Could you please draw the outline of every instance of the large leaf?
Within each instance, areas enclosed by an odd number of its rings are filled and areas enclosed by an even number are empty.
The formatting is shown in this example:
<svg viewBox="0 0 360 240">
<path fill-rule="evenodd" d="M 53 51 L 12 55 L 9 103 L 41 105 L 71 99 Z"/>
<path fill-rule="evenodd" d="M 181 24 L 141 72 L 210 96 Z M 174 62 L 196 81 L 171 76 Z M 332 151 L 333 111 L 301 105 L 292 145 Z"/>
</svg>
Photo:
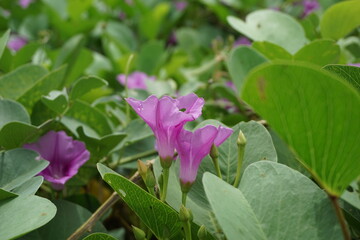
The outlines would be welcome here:
<svg viewBox="0 0 360 240">
<path fill-rule="evenodd" d="M 88 77 L 83 77 L 79 79 L 75 82 L 70 94 L 70 99 L 74 100 L 89 92 L 90 90 L 102 87 L 108 85 L 108 83 L 104 80 L 95 76 L 86 76 Z"/>
<path fill-rule="evenodd" d="M 286 60 L 292 60 L 293 56 L 290 53 L 280 46 L 266 41 L 260 42 L 257 41 L 252 43 L 252 47 L 258 51 L 262 54 L 267 58 L 271 60 L 281 59 Z"/>
<path fill-rule="evenodd" d="M 61 91 L 59 91 L 55 90 L 48 93 L 50 94 L 41 97 L 42 102 L 50 109 L 59 114 L 61 114 L 65 111 L 68 106 L 68 96 L 65 88 Z"/>
<path fill-rule="evenodd" d="M 12 192 L 13 192 L 19 195 L 34 195 L 40 187 L 43 182 L 44 178 L 41 176 L 35 176 L 21 185 L 13 189 Z"/>
<path fill-rule="evenodd" d="M 360 91 L 360 67 L 343 65 L 339 65 L 331 64 L 333 65 L 328 65 L 324 66 L 324 69 L 329 71 L 348 81 L 350 83 L 356 88 Z"/>
<path fill-rule="evenodd" d="M 324 14 L 320 22 L 320 29 L 323 37 L 326 38 L 339 39 L 344 37 L 351 32 L 355 28 L 360 26 L 360 6 L 359 1 L 355 0 L 351 0 L 349 1 L 343 1 L 336 4 L 327 9 Z"/>
<path fill-rule="evenodd" d="M 66 69 L 65 67 L 61 67 L 51 72 L 44 76 L 40 79 L 19 98 L 19 102 L 20 102 L 30 111 L 34 105 L 38 100 L 40 100 L 42 95 L 46 95 L 52 90 L 59 88 L 64 78 L 65 73 Z"/>
<path fill-rule="evenodd" d="M 326 72 L 302 63 L 276 63 L 266 65 L 258 68 L 249 76 L 244 86 L 242 94 L 243 99 L 253 107 L 255 111 L 259 113 L 293 150 L 319 183 L 332 195 L 339 196 L 344 190 L 360 173 L 360 165 L 355 163 L 360 155 L 360 149 L 357 145 L 360 140 L 358 119 L 360 119 L 360 96 L 349 84 Z"/>
<path fill-rule="evenodd" d="M 37 81 L 47 74 L 47 71 L 42 67 L 34 65 L 24 65 L 9 73 L 0 77 L 0 95 L 5 98 L 18 99 L 26 93 L 30 89 L 35 85 Z"/>
<path fill-rule="evenodd" d="M 0 153 L 0 188 L 9 191 L 18 186 L 22 184 L 34 176 L 46 167 L 49 163 L 46 161 L 37 159 L 38 155 L 36 152 L 26 149 L 15 149 Z"/>
<path fill-rule="evenodd" d="M 0 99 L 0 129 L 5 125 L 10 122 L 15 121 L 27 123 L 30 123 L 30 118 L 24 107 L 20 104 L 14 101 L 5 99 Z"/>
<path fill-rule="evenodd" d="M 0 201 L 0 225 L 1 239 L 11 239 L 16 238 L 26 233 L 38 228 L 42 226 L 51 220 L 55 215 L 56 211 L 56 207 L 49 200 L 36 196 L 33 195 L 29 196 L 20 196 Z"/>
<path fill-rule="evenodd" d="M 84 240 L 118 240 L 110 235 L 103 233 L 94 233 L 90 235 L 83 239 Z"/>
<path fill-rule="evenodd" d="M 98 164 L 98 169 L 103 178 L 120 196 L 127 204 L 139 217 L 146 226 L 151 229 L 154 234 L 157 238 L 163 238 L 166 233 L 168 234 L 167 238 L 171 239 L 179 234 L 182 224 L 179 219 L 178 213 L 170 207 L 151 195 L 129 180 L 107 168 L 104 165 Z"/>
<path fill-rule="evenodd" d="M 79 205 L 63 200 L 55 200 L 54 203 L 57 209 L 57 212 L 54 218 L 48 223 L 42 227 L 31 233 L 23 237 L 22 239 L 31 240 L 45 240 L 49 239 L 56 240 L 62 240 L 66 239 L 80 227 L 92 214 L 89 210 Z M 91 230 L 92 231 L 106 232 L 105 227 L 98 221 Z M 82 237 L 87 235 L 90 233 L 86 232 Z"/>
<path fill-rule="evenodd" d="M 282 13 L 278 11 L 270 10 L 259 10 L 249 14 L 246 18 L 246 22 L 243 21 L 235 17 L 231 16 L 227 18 L 229 24 L 236 30 L 250 38 L 255 41 L 267 41 L 278 45 L 283 47 L 291 53 L 294 53 L 304 46 L 308 40 L 306 39 L 304 30 L 300 24 L 293 18 L 286 14 Z"/>
<path fill-rule="evenodd" d="M 341 239 L 342 233 L 335 212 L 327 195 L 315 184 L 309 179 L 298 172 L 291 169 L 281 164 L 267 161 L 262 161 L 250 165 L 246 170 L 242 179 L 239 189 L 236 189 L 210 174 L 206 173 L 203 178 L 206 194 L 218 220 L 228 239 L 260 239 L 259 232 L 259 226 L 266 237 L 262 239 L 275 239 L 279 240 L 294 239 L 315 239 L 313 240 Z M 245 221 L 242 220 L 245 214 L 251 220 Z M 241 231 L 242 228 L 249 229 L 254 229 L 251 231 Z M 255 222 L 253 213 L 257 217 Z"/>
<path fill-rule="evenodd" d="M 11 149 L 24 146 L 22 145 L 29 142 L 30 142 L 41 135 L 42 131 L 41 128 L 35 126 L 20 122 L 11 122 L 7 124 L 0 130 L 0 146 L 4 147 L 6 149 Z"/>
<path fill-rule="evenodd" d="M 1 59 L 3 52 L 7 45 L 8 40 L 10 35 L 10 30 L 7 30 L 0 38 L 0 59 Z"/>
<path fill-rule="evenodd" d="M 226 183 L 210 173 L 205 173 L 203 177 L 203 181 L 206 194 L 217 219 L 225 234 L 227 239 L 232 240 L 244 239 L 255 240 L 265 240 L 267 239 L 264 232 L 261 227 L 260 223 L 253 210 L 244 196 L 239 190 Z"/>
<path fill-rule="evenodd" d="M 246 46 L 242 46 L 233 50 L 230 54 L 229 58 L 227 62 L 228 69 L 233 82 L 238 90 L 242 87 L 244 81 L 248 73 L 255 67 L 267 61 L 267 59 L 261 54 L 255 50 Z"/>
</svg>

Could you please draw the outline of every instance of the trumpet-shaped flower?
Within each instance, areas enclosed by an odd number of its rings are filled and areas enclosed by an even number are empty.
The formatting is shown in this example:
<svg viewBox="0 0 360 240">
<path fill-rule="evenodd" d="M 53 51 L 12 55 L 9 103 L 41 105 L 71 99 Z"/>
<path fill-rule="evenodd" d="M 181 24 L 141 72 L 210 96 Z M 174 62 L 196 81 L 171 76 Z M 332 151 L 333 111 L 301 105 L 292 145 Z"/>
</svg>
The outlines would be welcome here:
<svg viewBox="0 0 360 240">
<path fill-rule="evenodd" d="M 129 89 L 142 89 L 146 90 L 147 89 L 146 80 L 155 81 L 155 77 L 153 76 L 149 76 L 142 72 L 133 72 L 132 74 L 128 75 L 127 81 L 127 85 Z M 126 75 L 124 74 L 119 74 L 117 77 L 118 82 L 125 86 L 126 84 Z"/>
<path fill-rule="evenodd" d="M 193 132 L 190 132 L 186 130 L 182 130 L 177 139 L 176 148 L 180 158 L 180 182 L 182 186 L 182 189 L 186 188 L 188 191 L 196 178 L 198 168 L 203 158 L 210 153 L 211 148 L 214 143 L 217 146 L 221 145 L 228 137 L 232 134 L 233 130 L 229 128 L 220 126 L 217 128 L 211 125 L 206 126 L 198 129 Z"/>
<path fill-rule="evenodd" d="M 26 39 L 23 37 L 14 35 L 12 36 L 11 36 L 7 44 L 8 48 L 11 49 L 16 52 L 16 51 L 20 50 L 23 46 L 27 44 L 27 39 Z"/>
<path fill-rule="evenodd" d="M 147 123 L 154 133 L 156 140 L 156 146 L 163 164 L 163 161 L 173 160 L 175 149 L 175 143 L 176 139 L 186 122 L 194 120 L 200 116 L 202 108 L 205 100 L 192 93 L 191 94 L 174 99 L 170 97 L 166 96 L 159 99 L 155 96 L 152 95 L 143 101 L 131 98 L 127 98 L 126 100 L 139 116 Z"/>
<path fill-rule="evenodd" d="M 42 158 L 50 162 L 47 168 L 38 174 L 43 176 L 45 180 L 51 182 L 53 187 L 58 190 L 62 189 L 65 183 L 78 172 L 78 169 L 89 159 L 90 155 L 89 151 L 86 148 L 84 143 L 79 141 L 74 140 L 70 137 L 63 131 L 58 132 L 50 131 L 39 139 L 37 142 L 29 144 L 25 144 L 24 148 L 30 149 L 38 152 Z"/>
</svg>

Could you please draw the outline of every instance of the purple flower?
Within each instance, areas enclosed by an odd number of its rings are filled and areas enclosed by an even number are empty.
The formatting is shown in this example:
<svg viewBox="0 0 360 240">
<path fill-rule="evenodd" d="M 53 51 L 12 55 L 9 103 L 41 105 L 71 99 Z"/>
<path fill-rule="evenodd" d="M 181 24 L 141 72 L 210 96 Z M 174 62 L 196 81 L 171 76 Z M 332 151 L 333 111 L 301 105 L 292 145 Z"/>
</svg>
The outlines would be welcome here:
<svg viewBox="0 0 360 240">
<path fill-rule="evenodd" d="M 149 76 L 142 72 L 138 72 L 136 71 L 129 75 L 128 76 L 127 82 L 129 90 L 130 89 L 142 89 L 146 90 L 147 88 L 146 84 L 146 80 L 156 81 L 154 76 Z M 118 82 L 125 86 L 126 76 L 125 74 L 119 74 L 117 77 Z"/>
<path fill-rule="evenodd" d="M 27 8 L 33 1 L 34 0 L 19 0 L 18 3 L 23 9 Z"/>
<path fill-rule="evenodd" d="M 181 11 L 185 9 L 187 7 L 188 3 L 185 1 L 177 1 L 174 3 L 176 10 Z"/>
<path fill-rule="evenodd" d="M 70 137 L 63 131 L 58 132 L 50 131 L 39 139 L 37 142 L 29 144 L 25 144 L 24 148 L 30 149 L 38 152 L 42 158 L 50 162 L 47 168 L 38 174 L 43 176 L 45 180 L 51 182 L 54 189 L 61 190 L 66 182 L 72 177 L 77 174 L 79 168 L 88 160 L 89 160 L 90 154 L 86 148 L 84 143 L 79 141 L 74 140 Z"/>
<path fill-rule="evenodd" d="M 12 35 L 9 40 L 7 44 L 8 48 L 14 50 L 12 51 L 17 51 L 21 49 L 23 46 L 27 44 L 27 39 L 24 38 L 20 36 Z"/>
<path fill-rule="evenodd" d="M 231 135 L 233 131 L 232 129 L 220 126 L 217 128 L 211 125 L 206 126 L 198 129 L 194 132 L 190 132 L 186 130 L 182 130 L 177 139 L 176 148 L 180 158 L 180 182 L 183 188 L 185 186 L 189 190 L 196 178 L 198 168 L 203 158 L 210 153 L 211 148 L 214 143 L 217 147 L 221 144 Z"/>
<path fill-rule="evenodd" d="M 302 16 L 303 18 L 305 17 L 314 11 L 318 9 L 319 9 L 320 6 L 317 0 L 303 0 L 302 4 L 304 9 L 303 12 Z"/>
<path fill-rule="evenodd" d="M 241 37 L 239 38 L 234 42 L 233 47 L 236 47 L 242 45 L 249 46 L 251 45 L 251 41 L 247 38 L 245 37 Z"/>
<path fill-rule="evenodd" d="M 186 122 L 194 120 L 200 116 L 202 108 L 204 104 L 204 98 L 198 98 L 196 94 L 192 93 L 185 96 L 180 97 L 177 99 L 172 99 L 171 97 L 165 96 L 159 99 L 153 95 L 142 101 L 128 97 L 126 100 L 135 111 L 150 127 L 154 133 L 156 140 L 156 146 L 162 162 L 172 162 L 175 150 L 175 142 L 178 135 Z"/>
<path fill-rule="evenodd" d="M 350 66 L 360 67 L 360 63 L 350 63 L 352 64 L 347 64 Z"/>
</svg>

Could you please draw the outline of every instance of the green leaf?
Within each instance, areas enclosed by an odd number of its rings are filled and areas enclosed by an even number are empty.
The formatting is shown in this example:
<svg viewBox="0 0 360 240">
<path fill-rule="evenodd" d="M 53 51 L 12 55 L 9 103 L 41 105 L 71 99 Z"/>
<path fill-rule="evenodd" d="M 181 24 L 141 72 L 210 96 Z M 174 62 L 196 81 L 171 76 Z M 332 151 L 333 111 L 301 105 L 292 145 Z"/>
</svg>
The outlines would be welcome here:
<svg viewBox="0 0 360 240">
<path fill-rule="evenodd" d="M 49 200 L 33 195 L 29 196 L 19 196 L 15 198 L 0 201 L 0 223 L 1 221 L 0 230 L 2 239 L 13 239 L 19 237 L 24 234 L 29 232 L 42 226 L 51 220 L 55 215 L 56 211 L 56 207 Z"/>
<path fill-rule="evenodd" d="M 4 190 L 9 191 L 19 186 L 27 181 L 48 166 L 49 162 L 44 160 L 38 160 L 38 153 L 27 149 L 15 149 L 0 153 L 0 163 L 1 167 L 0 172 L 0 187 Z"/>
<path fill-rule="evenodd" d="M 0 39 L 0 59 L 1 59 L 3 52 L 7 45 L 7 43 L 9 39 L 10 33 L 10 29 L 8 30 L 4 33 Z"/>
<path fill-rule="evenodd" d="M 27 123 L 30 123 L 30 118 L 24 107 L 20 104 L 14 101 L 6 99 L 0 99 L 0 130 L 5 125 L 10 122 L 15 121 Z"/>
<path fill-rule="evenodd" d="M 206 172 L 203 177 L 203 182 L 206 194 L 207 197 L 215 214 L 217 220 L 225 234 L 227 239 L 232 240 L 244 239 L 253 240 L 266 240 L 267 238 L 253 210 L 244 196 L 241 191 L 224 182 L 214 175 Z"/>
<path fill-rule="evenodd" d="M 246 46 L 241 46 L 234 49 L 230 54 L 229 58 L 227 62 L 228 69 L 233 82 L 238 90 L 241 88 L 248 73 L 255 67 L 267 61 L 267 59 L 261 54 L 255 50 Z"/>
<path fill-rule="evenodd" d="M 112 133 L 112 129 L 110 123 L 110 122 L 104 113 L 85 102 L 76 99 L 72 106 L 68 111 L 66 114 L 66 116 L 73 118 L 80 121 L 80 122 L 84 123 L 92 128 L 101 136 L 106 135 Z"/>
<path fill-rule="evenodd" d="M 109 85 L 108 84 L 106 80 L 105 82 L 105 80 L 95 76 L 89 76 L 85 77 L 82 77 L 75 82 L 70 93 L 70 99 L 74 100 L 82 96 L 87 93 L 93 89 L 94 89 Z"/>
<path fill-rule="evenodd" d="M 146 38 L 149 39 L 155 39 L 161 29 L 162 24 L 164 23 L 164 19 L 169 12 L 170 8 L 170 4 L 166 2 L 160 2 L 150 11 L 149 11 L 141 16 L 139 24 L 140 33 Z"/>
<path fill-rule="evenodd" d="M 312 42 L 300 49 L 294 56 L 294 60 L 305 61 L 309 62 L 322 66 L 332 63 L 336 63 L 339 61 L 340 55 L 340 47 L 334 41 L 330 40 L 319 39 Z"/>
<path fill-rule="evenodd" d="M 93 0 L 73 0 L 67 2 L 67 8 L 69 16 L 74 19 L 80 19 L 82 14 L 90 7 L 91 7 Z"/>
<path fill-rule="evenodd" d="M 62 91 L 54 90 L 50 92 L 49 93 L 48 95 L 44 96 L 41 97 L 42 102 L 50 109 L 55 112 L 59 114 L 65 113 L 64 112 L 68 106 L 68 96 L 65 88 Z"/>
<path fill-rule="evenodd" d="M 167 239 L 171 239 L 180 233 L 182 225 L 179 219 L 178 213 L 170 207 L 151 195 L 135 184 L 122 176 L 114 172 L 103 165 L 97 164 L 99 171 L 103 178 L 120 196 L 123 200 L 136 214 L 147 227 L 151 229 L 151 230 L 157 238 L 162 239 L 167 232 Z"/>
<path fill-rule="evenodd" d="M 12 192 L 4 190 L 0 188 L 0 201 L 5 199 L 14 197 L 18 196 L 18 195 Z"/>
<path fill-rule="evenodd" d="M 53 202 L 57 208 L 57 212 L 54 218 L 48 223 L 42 227 L 31 233 L 23 237 L 23 239 L 30 240 L 45 240 L 49 239 L 58 240 L 62 240 L 66 239 L 80 227 L 92 214 L 89 210 L 79 205 L 63 200 L 56 200 Z M 93 226 L 92 231 L 99 232 L 106 232 L 105 228 L 99 221 Z M 85 233 L 82 237 L 83 237 L 90 233 Z"/>
<path fill-rule="evenodd" d="M 11 59 L 11 62 L 9 66 L 11 68 L 8 70 L 13 70 L 13 69 L 18 67 L 24 64 L 31 62 L 32 58 L 35 53 L 39 48 L 42 45 L 39 43 L 29 43 L 24 46 L 18 51 L 16 53 Z"/>
<path fill-rule="evenodd" d="M 51 90 L 58 89 L 63 81 L 65 74 L 66 69 L 65 67 L 61 67 L 44 76 L 40 79 L 19 98 L 19 102 L 21 103 L 30 111 L 37 101 L 41 99 L 42 95 L 47 95 Z"/>
<path fill-rule="evenodd" d="M 130 143 L 132 143 L 146 138 L 152 135 L 153 135 L 153 133 L 150 127 L 141 119 L 135 119 L 130 122 L 124 130 L 124 131 L 127 135 L 126 141 Z"/>
<path fill-rule="evenodd" d="M 304 63 L 277 63 L 267 64 L 258 68 L 250 75 L 245 83 L 241 97 L 257 111 L 292 149 L 300 160 L 310 171 L 314 177 L 326 190 L 330 194 L 339 196 L 344 190 L 360 173 L 360 166 L 354 162 L 360 154 L 360 150 L 355 143 L 360 142 L 360 135 L 355 133 L 360 132 L 360 126 L 357 121 L 360 117 L 360 95 L 349 84 L 326 72 Z"/>
<path fill-rule="evenodd" d="M 155 72 L 158 68 L 163 63 L 165 51 L 163 42 L 159 41 L 151 41 L 143 45 L 138 56 L 137 57 L 137 70 L 140 71 L 144 72 L 148 74 L 154 74 Z"/>
<path fill-rule="evenodd" d="M 40 187 L 43 182 L 44 178 L 41 176 L 36 176 L 27 181 L 21 185 L 13 189 L 12 192 L 13 192 L 20 195 L 34 195 Z"/>
<path fill-rule="evenodd" d="M 0 95 L 5 98 L 15 99 L 14 100 L 18 99 L 22 96 L 37 83 L 37 81 L 47 74 L 47 70 L 42 67 L 35 65 L 28 64 L 30 65 L 25 65 L 20 67 L 13 71 L 0 77 Z"/>
<path fill-rule="evenodd" d="M 270 42 L 265 41 L 261 42 L 257 41 L 252 43 L 252 47 L 265 56 L 267 59 L 272 60 L 280 59 L 285 60 L 292 60 L 293 56 L 290 53 L 280 46 L 277 45 Z"/>
<path fill-rule="evenodd" d="M 0 130 L 0 146 L 4 147 L 6 149 L 11 149 L 24 146 L 22 145 L 29 142 L 30 142 L 41 135 L 42 132 L 40 128 L 25 123 L 17 122 L 11 122 L 7 124 Z"/>
<path fill-rule="evenodd" d="M 344 1 L 333 5 L 325 11 L 320 22 L 320 28 L 323 38 L 331 38 L 336 40 L 344 37 L 351 32 L 355 28 L 360 26 L 360 3 L 356 0 L 352 0 L 350 1 Z"/>
<path fill-rule="evenodd" d="M 84 240 L 118 240 L 110 235 L 103 233 L 94 233 L 90 235 L 83 239 Z"/>
<path fill-rule="evenodd" d="M 87 136 L 84 131 L 83 127 L 81 127 L 77 129 L 77 131 L 80 139 L 86 143 L 87 148 L 91 153 L 92 158 L 100 159 L 105 156 L 109 155 L 110 151 L 114 148 L 126 137 L 126 133 L 114 133 L 103 137 L 99 139 Z"/>
<path fill-rule="evenodd" d="M 236 30 L 250 38 L 255 41 L 267 41 L 278 45 L 283 47 L 288 51 L 293 54 L 306 44 L 308 40 L 306 39 L 304 30 L 300 24 L 296 20 L 290 16 L 281 12 L 272 10 L 259 10 L 249 14 L 246 18 L 246 22 L 232 16 L 227 17 L 228 23 Z"/>
<path fill-rule="evenodd" d="M 355 66 L 339 65 L 328 65 L 323 67 L 325 70 L 329 71 L 346 80 L 353 85 L 356 89 L 360 91 L 360 68 Z"/>
</svg>

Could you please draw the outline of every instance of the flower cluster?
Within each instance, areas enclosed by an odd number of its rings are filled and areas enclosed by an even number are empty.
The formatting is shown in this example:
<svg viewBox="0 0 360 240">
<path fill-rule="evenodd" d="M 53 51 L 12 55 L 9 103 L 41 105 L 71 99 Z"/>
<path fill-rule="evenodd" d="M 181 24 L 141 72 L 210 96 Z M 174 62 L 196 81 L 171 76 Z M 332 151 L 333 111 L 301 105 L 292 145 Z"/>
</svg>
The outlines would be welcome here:
<svg viewBox="0 0 360 240">
<path fill-rule="evenodd" d="M 232 129 L 224 127 L 216 127 L 208 125 L 193 132 L 188 131 L 183 128 L 185 124 L 198 118 L 201 114 L 202 108 L 204 104 L 204 99 L 198 97 L 194 93 L 174 99 L 170 97 L 166 96 L 159 99 L 153 95 L 142 101 L 131 98 L 125 99 L 135 111 L 151 128 L 156 138 L 156 146 L 160 157 L 161 163 L 163 168 L 169 168 L 174 158 L 175 150 L 180 158 L 180 180 L 181 184 L 191 186 L 195 180 L 198 168 L 202 160 L 210 151 L 212 144 L 218 146 L 228 138 L 232 134 Z"/>
</svg>

